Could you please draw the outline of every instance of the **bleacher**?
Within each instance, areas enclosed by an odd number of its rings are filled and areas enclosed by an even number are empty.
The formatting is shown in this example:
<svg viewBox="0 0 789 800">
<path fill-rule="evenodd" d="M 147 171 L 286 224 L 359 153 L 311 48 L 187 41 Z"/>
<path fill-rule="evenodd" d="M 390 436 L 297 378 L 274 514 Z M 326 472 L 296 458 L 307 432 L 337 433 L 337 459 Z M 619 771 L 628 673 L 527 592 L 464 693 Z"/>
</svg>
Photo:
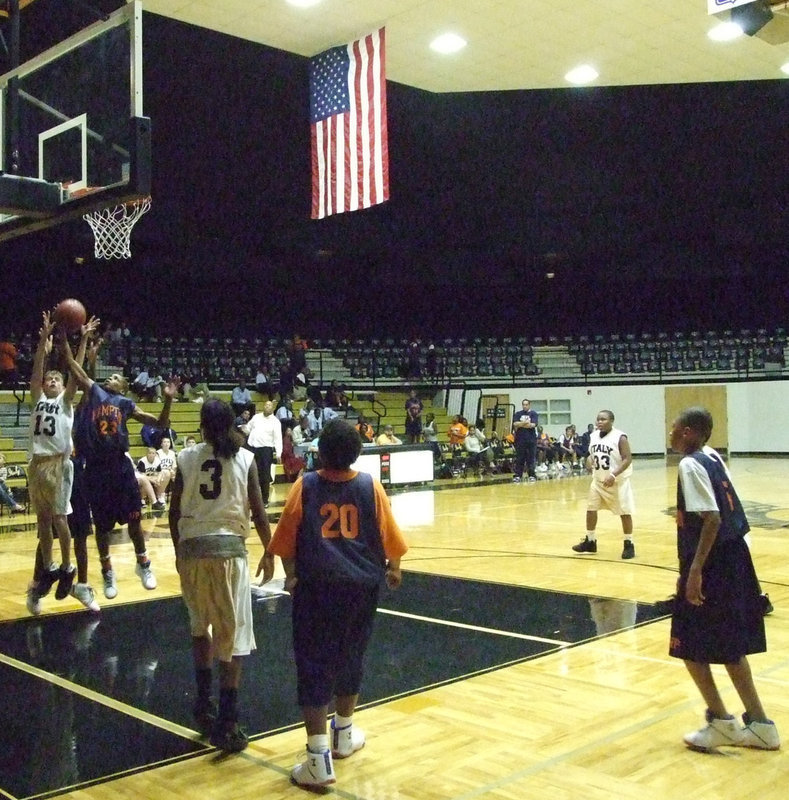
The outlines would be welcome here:
<svg viewBox="0 0 789 800">
<path fill-rule="evenodd" d="M 534 337 L 486 337 L 412 341 L 404 339 L 311 339 L 306 355 L 313 382 L 325 388 L 333 378 L 347 389 L 398 389 L 410 383 L 424 387 L 463 383 L 476 386 L 533 385 L 562 382 L 645 381 L 719 379 L 733 380 L 782 376 L 786 367 L 787 336 L 784 328 L 749 330 L 661 332 Z M 132 380 L 143 368 L 152 374 L 177 375 L 208 383 L 212 390 L 228 391 L 243 377 L 252 386 L 259 365 L 267 363 L 274 383 L 289 362 L 288 340 L 274 337 L 164 337 L 136 334 L 123 341 L 106 343 L 101 357 L 106 371 L 121 370 Z M 27 380 L 34 344 L 32 335 L 8 336 L 20 350 L 19 373 Z"/>
</svg>

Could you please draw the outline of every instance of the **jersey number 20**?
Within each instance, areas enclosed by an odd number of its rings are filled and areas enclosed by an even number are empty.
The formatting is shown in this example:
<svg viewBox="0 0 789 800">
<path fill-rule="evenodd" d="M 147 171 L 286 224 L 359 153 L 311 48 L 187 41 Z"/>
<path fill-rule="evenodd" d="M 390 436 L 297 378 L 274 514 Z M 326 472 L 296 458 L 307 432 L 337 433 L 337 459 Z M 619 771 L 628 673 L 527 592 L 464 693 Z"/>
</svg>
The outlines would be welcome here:
<svg viewBox="0 0 789 800">
<path fill-rule="evenodd" d="M 321 527 L 322 538 L 337 538 L 342 537 L 355 540 L 359 534 L 358 510 L 354 504 L 345 504 L 338 506 L 333 503 L 326 503 L 320 509 L 320 514 L 324 521 Z"/>
</svg>

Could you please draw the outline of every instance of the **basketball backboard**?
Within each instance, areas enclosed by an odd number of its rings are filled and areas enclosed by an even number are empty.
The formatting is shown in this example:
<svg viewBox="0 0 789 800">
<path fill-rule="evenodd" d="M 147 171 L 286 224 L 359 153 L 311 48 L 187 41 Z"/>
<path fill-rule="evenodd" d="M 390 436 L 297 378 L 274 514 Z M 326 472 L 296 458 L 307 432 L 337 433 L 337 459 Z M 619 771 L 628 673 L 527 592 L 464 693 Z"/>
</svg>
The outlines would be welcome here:
<svg viewBox="0 0 789 800">
<path fill-rule="evenodd" d="M 142 47 L 142 5 L 134 0 L 0 77 L 0 225 L 0 241 L 78 217 L 91 210 L 150 196 L 151 171 L 150 122 L 143 114 Z"/>
</svg>

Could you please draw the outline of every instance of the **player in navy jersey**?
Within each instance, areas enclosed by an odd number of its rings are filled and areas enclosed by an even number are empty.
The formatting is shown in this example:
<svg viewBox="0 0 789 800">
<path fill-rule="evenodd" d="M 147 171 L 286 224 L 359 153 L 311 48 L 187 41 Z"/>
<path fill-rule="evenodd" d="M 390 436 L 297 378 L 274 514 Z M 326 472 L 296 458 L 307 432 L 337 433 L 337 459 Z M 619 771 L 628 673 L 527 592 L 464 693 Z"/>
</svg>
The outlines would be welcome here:
<svg viewBox="0 0 789 800">
<path fill-rule="evenodd" d="M 322 468 L 298 479 L 289 494 L 268 551 L 282 557 L 286 575 L 286 586 L 293 598 L 293 644 L 297 670 L 298 698 L 307 731 L 307 759 L 292 770 L 292 782 L 312 789 L 336 782 L 332 758 L 346 758 L 364 746 L 365 733 L 352 723 L 362 679 L 363 659 L 372 631 L 380 586 L 384 580 L 391 589 L 401 584 L 400 560 L 407 548 L 382 485 L 367 474 L 350 469 L 361 453 L 361 440 L 357 431 L 343 419 L 329 421 L 322 430 L 318 447 Z M 336 712 L 331 723 L 331 744 L 327 730 L 328 705 L 336 697 Z"/>
<path fill-rule="evenodd" d="M 677 540 L 680 572 L 671 629 L 669 654 L 682 659 L 707 706 L 705 728 L 685 735 L 684 742 L 693 749 L 709 751 L 723 745 L 775 750 L 781 746 L 776 726 L 767 717 L 756 689 L 746 655 L 766 651 L 766 644 L 760 590 L 748 547 L 744 539 L 749 527 L 742 506 L 723 463 L 715 451 L 704 446 L 712 431 L 712 417 L 705 408 L 689 408 L 681 413 L 672 426 L 670 440 L 672 450 L 685 454 L 679 465 L 677 496 Z M 745 708 L 743 728 L 727 711 L 712 674 L 710 663 L 723 664 Z"/>
<path fill-rule="evenodd" d="M 110 554 L 110 534 L 115 524 L 126 524 L 136 555 L 136 573 L 146 589 L 155 589 L 157 584 L 148 556 L 141 524 L 141 498 L 133 464 L 126 454 L 130 447 L 127 421 L 130 417 L 142 423 L 162 428 L 168 428 L 170 407 L 179 385 L 177 378 L 167 383 L 163 392 L 164 402 L 158 417 L 139 409 L 132 400 L 124 396 L 129 387 L 125 376 L 115 373 L 110 375 L 102 386 L 95 382 L 75 360 L 65 337 L 61 342 L 62 352 L 79 386 L 87 396 L 81 411 L 85 423 L 80 435 L 82 455 L 85 463 L 84 486 L 94 520 L 97 547 L 101 564 L 105 598 L 111 599 L 117 596 L 117 585 Z"/>
</svg>

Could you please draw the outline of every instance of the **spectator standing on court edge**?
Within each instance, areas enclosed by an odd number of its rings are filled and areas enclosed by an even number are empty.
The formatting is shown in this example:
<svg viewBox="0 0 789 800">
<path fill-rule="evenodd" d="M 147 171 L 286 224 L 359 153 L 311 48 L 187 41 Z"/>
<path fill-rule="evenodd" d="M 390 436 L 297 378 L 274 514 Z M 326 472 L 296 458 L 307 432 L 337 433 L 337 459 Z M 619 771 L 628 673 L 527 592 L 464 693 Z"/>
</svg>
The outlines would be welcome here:
<svg viewBox="0 0 789 800">
<path fill-rule="evenodd" d="M 247 437 L 246 447 L 254 453 L 264 506 L 268 506 L 269 501 L 271 478 L 271 464 L 281 457 L 283 444 L 282 435 L 282 424 L 273 413 L 274 407 L 273 402 L 265 401 L 262 412 L 255 414 L 249 422 L 240 429 Z"/>
<path fill-rule="evenodd" d="M 400 560 L 408 549 L 382 485 L 367 474 L 349 469 L 362 452 L 359 434 L 346 420 L 334 419 L 323 428 L 318 445 L 322 469 L 299 478 L 290 491 L 268 551 L 282 558 L 286 577 L 285 587 L 292 595 L 292 636 L 297 675 L 298 700 L 307 733 L 307 759 L 293 768 L 290 778 L 295 784 L 309 788 L 323 787 L 336 782 L 332 758 L 348 758 L 365 745 L 365 733 L 355 725 L 354 714 L 363 677 L 364 656 L 372 633 L 381 584 L 385 580 L 390 590 L 401 586 Z M 335 697 L 335 712 L 328 730 L 328 706 Z"/>
<path fill-rule="evenodd" d="M 684 410 L 671 426 L 670 441 L 673 451 L 685 454 L 678 467 L 677 502 L 677 543 L 680 571 L 672 619 L 669 655 L 683 660 L 707 707 L 705 728 L 684 735 L 684 743 L 692 749 L 708 752 L 722 745 L 771 750 L 779 750 L 780 740 L 776 726 L 767 717 L 756 689 L 746 655 L 766 651 L 761 591 L 745 538 L 749 525 L 728 473 L 718 453 L 705 445 L 712 431 L 713 421 L 707 409 L 697 407 Z M 743 716 L 744 728 L 727 711 L 712 674 L 710 663 L 723 664 L 745 709 Z"/>
<path fill-rule="evenodd" d="M 535 469 L 536 465 L 537 443 L 536 431 L 539 419 L 537 412 L 531 408 L 529 399 L 522 399 L 522 409 L 514 414 L 512 426 L 516 453 L 513 482 L 520 483 L 525 469 L 530 483 L 536 481 Z"/>
<path fill-rule="evenodd" d="M 421 416 L 423 409 L 423 404 L 421 400 L 418 396 L 416 390 L 411 389 L 409 396 L 405 402 L 406 419 L 405 420 L 405 430 L 406 442 L 409 444 L 415 444 L 420 441 L 422 432 L 422 421 Z"/>
<path fill-rule="evenodd" d="M 635 555 L 634 545 L 632 540 L 634 501 L 630 478 L 632 474 L 632 454 L 627 436 L 624 432 L 613 427 L 614 415 L 611 410 L 601 410 L 596 417 L 597 429 L 591 434 L 589 461 L 592 471 L 592 477 L 587 502 L 585 538 L 571 549 L 579 553 L 597 553 L 596 529 L 599 509 L 607 509 L 621 518 L 624 540 L 622 559 L 632 559 Z"/>
</svg>

